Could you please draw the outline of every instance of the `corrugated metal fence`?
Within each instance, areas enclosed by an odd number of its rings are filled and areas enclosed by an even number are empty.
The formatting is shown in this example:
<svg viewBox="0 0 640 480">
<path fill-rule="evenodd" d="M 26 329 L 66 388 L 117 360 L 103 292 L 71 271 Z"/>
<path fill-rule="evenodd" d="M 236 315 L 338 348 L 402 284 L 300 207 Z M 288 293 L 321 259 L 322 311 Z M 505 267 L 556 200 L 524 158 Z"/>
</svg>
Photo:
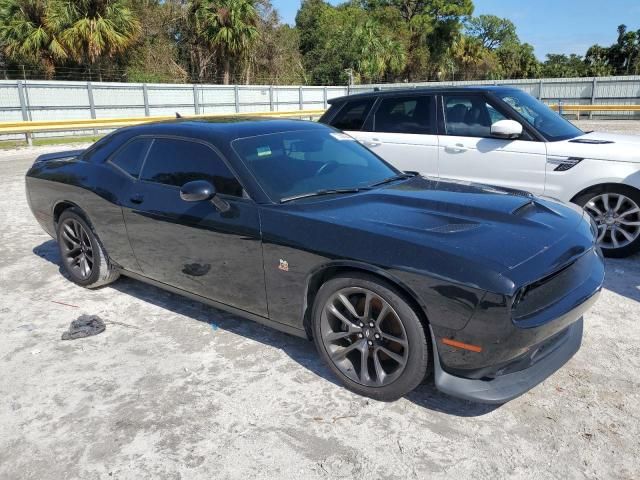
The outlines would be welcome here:
<svg viewBox="0 0 640 480">
<path fill-rule="evenodd" d="M 223 113 L 316 109 L 325 108 L 329 99 L 346 94 L 372 90 L 377 87 L 382 89 L 408 87 L 458 85 L 508 85 L 517 87 L 550 104 L 640 104 L 640 76 L 617 77 L 517 80 L 443 82 L 318 87 L 312 86 L 243 86 L 164 84 L 144 84 L 44 81 L 0 81 L 0 121 L 32 120 L 36 121 L 149 116 L 157 115 Z M 637 114 L 622 111 L 619 116 L 629 117 Z M 40 136 L 56 134 L 47 133 Z"/>
</svg>

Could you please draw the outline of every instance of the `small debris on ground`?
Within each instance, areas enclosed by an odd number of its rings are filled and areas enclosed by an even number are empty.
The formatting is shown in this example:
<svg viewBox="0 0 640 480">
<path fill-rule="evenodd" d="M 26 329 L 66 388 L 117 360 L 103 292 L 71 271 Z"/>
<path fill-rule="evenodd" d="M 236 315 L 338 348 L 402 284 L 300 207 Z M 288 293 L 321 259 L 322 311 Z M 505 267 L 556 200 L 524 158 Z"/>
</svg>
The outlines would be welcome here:
<svg viewBox="0 0 640 480">
<path fill-rule="evenodd" d="M 97 316 L 93 315 L 81 315 L 76 320 L 72 321 L 68 330 L 62 334 L 62 340 L 71 340 L 96 335 L 104 331 L 106 327 L 104 321 Z"/>
</svg>

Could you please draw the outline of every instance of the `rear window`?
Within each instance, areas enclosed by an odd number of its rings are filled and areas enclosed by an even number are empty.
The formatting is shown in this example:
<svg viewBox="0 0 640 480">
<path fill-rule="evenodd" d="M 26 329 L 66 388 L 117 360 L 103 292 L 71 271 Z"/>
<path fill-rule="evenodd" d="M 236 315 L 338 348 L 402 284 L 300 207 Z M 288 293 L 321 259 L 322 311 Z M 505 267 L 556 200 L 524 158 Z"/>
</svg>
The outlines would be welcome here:
<svg viewBox="0 0 640 480">
<path fill-rule="evenodd" d="M 368 113 L 376 99 L 363 99 L 365 100 L 349 101 L 343 106 L 331 123 L 332 126 L 341 130 L 360 130 L 363 126 Z"/>
<path fill-rule="evenodd" d="M 381 132 L 417 134 L 436 134 L 436 129 L 434 101 L 434 97 L 428 96 L 410 96 L 408 97 L 400 97 L 386 98 L 381 101 L 374 117 L 374 131 Z"/>
<path fill-rule="evenodd" d="M 140 172 L 140 169 L 145 156 L 151 143 L 151 139 L 138 139 L 132 141 L 127 144 L 112 157 L 109 161 L 131 176 L 137 178 Z"/>
</svg>

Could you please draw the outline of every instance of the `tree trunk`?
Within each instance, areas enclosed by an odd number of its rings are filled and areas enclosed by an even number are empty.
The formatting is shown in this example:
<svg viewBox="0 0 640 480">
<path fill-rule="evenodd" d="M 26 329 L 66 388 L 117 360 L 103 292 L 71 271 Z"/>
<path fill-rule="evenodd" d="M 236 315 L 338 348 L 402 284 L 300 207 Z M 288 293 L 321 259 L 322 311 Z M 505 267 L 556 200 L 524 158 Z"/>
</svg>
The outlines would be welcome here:
<svg viewBox="0 0 640 480">
<path fill-rule="evenodd" d="M 226 56 L 224 62 L 224 79 L 223 81 L 224 85 L 229 85 L 230 77 L 230 60 L 228 56 Z"/>
</svg>

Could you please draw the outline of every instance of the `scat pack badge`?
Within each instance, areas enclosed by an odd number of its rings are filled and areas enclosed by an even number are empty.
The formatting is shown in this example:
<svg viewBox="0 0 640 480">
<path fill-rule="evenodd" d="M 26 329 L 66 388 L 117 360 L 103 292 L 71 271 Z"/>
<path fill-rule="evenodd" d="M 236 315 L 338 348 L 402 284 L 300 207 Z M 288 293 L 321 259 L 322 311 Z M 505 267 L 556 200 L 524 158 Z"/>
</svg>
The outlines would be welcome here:
<svg viewBox="0 0 640 480">
<path fill-rule="evenodd" d="M 280 259 L 279 262 L 279 269 L 286 272 L 289 271 L 289 265 L 287 261 L 282 259 Z"/>
</svg>

